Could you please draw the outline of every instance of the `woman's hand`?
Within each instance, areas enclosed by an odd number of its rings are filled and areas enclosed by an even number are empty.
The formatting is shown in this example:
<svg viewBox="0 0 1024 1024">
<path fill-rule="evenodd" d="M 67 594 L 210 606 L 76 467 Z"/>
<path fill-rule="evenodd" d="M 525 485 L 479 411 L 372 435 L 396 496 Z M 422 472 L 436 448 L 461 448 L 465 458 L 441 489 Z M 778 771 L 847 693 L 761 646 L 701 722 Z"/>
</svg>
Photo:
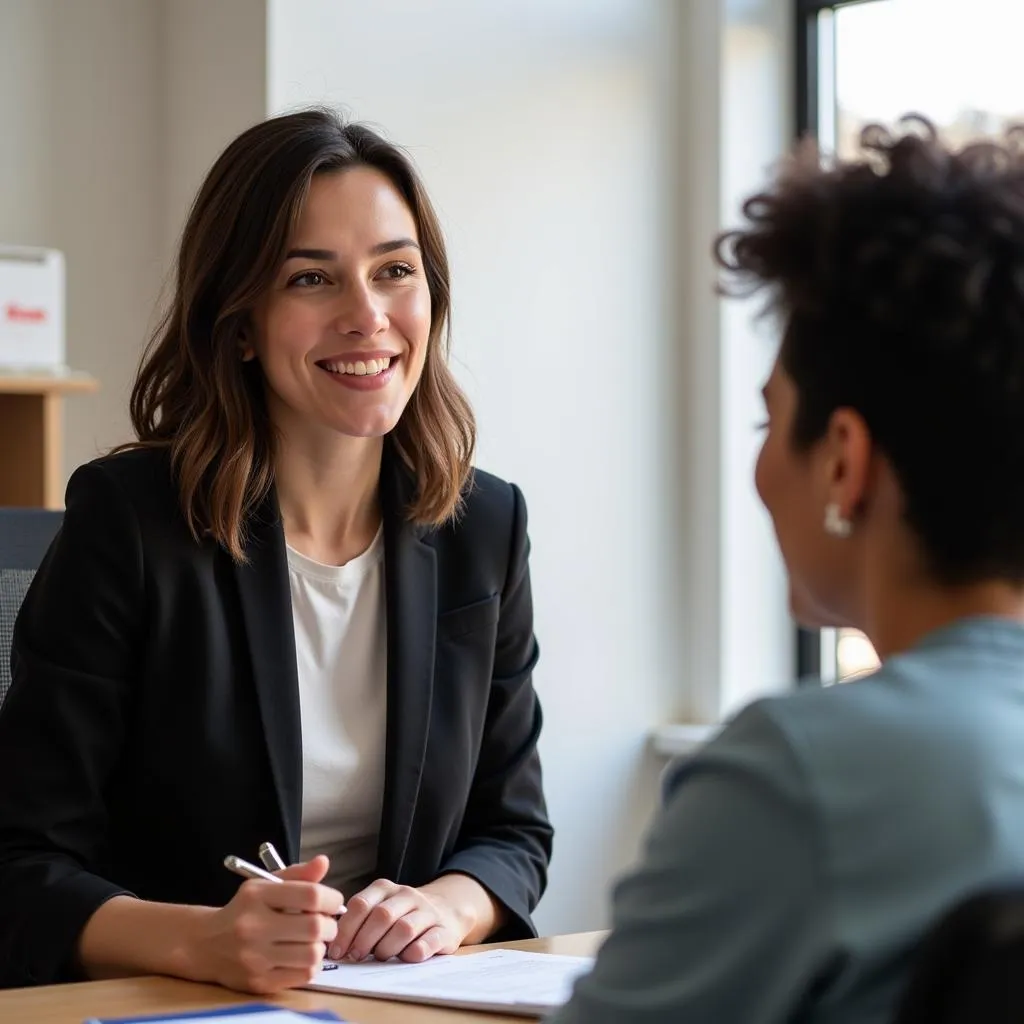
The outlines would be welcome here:
<svg viewBox="0 0 1024 1024">
<path fill-rule="evenodd" d="M 361 960 L 370 955 L 381 961 L 396 957 L 408 962 L 422 962 L 437 954 L 453 953 L 465 941 L 481 941 L 495 929 L 500 917 L 499 907 L 486 889 L 469 876 L 452 873 L 419 888 L 400 885 L 385 879 L 378 879 L 348 901 L 346 913 L 339 923 L 336 937 L 330 944 L 328 955 L 331 959 Z"/>
<path fill-rule="evenodd" d="M 317 857 L 309 862 L 293 865 L 278 873 L 284 884 L 255 879 L 244 881 L 230 903 L 198 920 L 186 954 L 193 969 L 187 973 L 197 979 L 213 981 L 233 989 L 260 994 L 269 994 L 309 983 L 318 972 L 327 945 L 336 939 L 338 925 L 335 918 L 345 903 L 339 891 L 319 884 L 328 869 L 327 857 Z"/>
</svg>

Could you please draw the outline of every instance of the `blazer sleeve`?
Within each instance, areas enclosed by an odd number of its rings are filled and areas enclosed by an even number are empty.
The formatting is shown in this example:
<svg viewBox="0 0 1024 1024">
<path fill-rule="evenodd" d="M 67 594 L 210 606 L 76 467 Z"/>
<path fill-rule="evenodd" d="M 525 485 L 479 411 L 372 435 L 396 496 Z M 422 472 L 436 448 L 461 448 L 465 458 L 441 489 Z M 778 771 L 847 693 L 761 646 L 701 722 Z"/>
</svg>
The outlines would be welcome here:
<svg viewBox="0 0 1024 1024">
<path fill-rule="evenodd" d="M 69 482 L 63 524 L 33 581 L 17 619 L 12 646 L 12 685 L 0 715 L 0 988 L 71 980 L 78 937 L 89 918 L 103 903 L 124 890 L 89 869 L 104 864 L 108 826 L 105 791 L 124 744 L 131 681 L 136 672 L 144 591 L 140 531 L 129 499 L 99 465 L 78 468 Z"/>
<path fill-rule="evenodd" d="M 611 933 L 600 950 L 592 972 L 577 981 L 572 999 L 549 1020 L 549 1024 L 654 1024 L 743 1022 L 747 1024 L 772 1024 L 805 1019 L 805 996 L 828 977 L 842 953 L 832 937 L 834 915 L 817 806 L 800 760 L 764 703 L 749 706 L 714 740 L 692 758 L 670 769 L 665 802 L 650 830 L 641 863 L 617 884 L 613 898 Z"/>
<path fill-rule="evenodd" d="M 541 709 L 532 684 L 532 673 L 538 659 L 538 646 L 533 630 L 533 615 L 528 563 L 529 546 L 524 498 L 518 488 L 512 485 L 513 523 L 508 573 L 501 597 L 492 681 L 479 757 L 456 851 L 442 867 L 442 872 L 460 872 L 474 877 L 507 908 L 507 922 L 493 938 L 506 940 L 536 935 L 530 916 L 546 886 L 547 866 L 551 855 L 553 831 L 547 816 L 537 744 L 542 724 Z"/>
</svg>

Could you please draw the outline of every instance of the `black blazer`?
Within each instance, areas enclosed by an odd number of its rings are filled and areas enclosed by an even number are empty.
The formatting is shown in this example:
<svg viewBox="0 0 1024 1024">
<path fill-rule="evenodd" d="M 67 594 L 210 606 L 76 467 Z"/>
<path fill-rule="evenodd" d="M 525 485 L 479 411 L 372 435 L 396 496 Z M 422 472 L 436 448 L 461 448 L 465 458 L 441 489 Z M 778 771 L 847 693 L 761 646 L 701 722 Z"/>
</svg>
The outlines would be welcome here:
<svg viewBox="0 0 1024 1024">
<path fill-rule="evenodd" d="M 292 861 L 299 851 L 302 763 L 296 664 L 284 538 L 273 494 L 254 519 L 247 548 L 250 563 L 239 567 L 214 543 L 195 543 L 180 512 L 167 454 L 133 450 L 79 467 L 68 485 L 64 523 L 32 584 L 16 624 L 12 655 L 13 686 L 0 713 L 0 987 L 72 979 L 74 947 L 87 918 L 109 897 L 126 891 L 156 901 L 224 905 L 241 882 L 221 865 L 228 852 L 253 860 L 262 841 L 270 840 Z M 545 808 L 536 745 L 542 718 L 530 677 L 537 658 L 528 570 L 525 508 L 519 489 L 478 471 L 458 522 L 434 530 L 414 527 L 401 514 L 412 494 L 409 476 L 388 450 L 382 472 L 388 651 L 385 792 L 379 838 L 377 874 L 408 885 L 421 885 L 448 871 L 465 872 L 485 885 L 509 911 L 502 938 L 535 935 L 529 916 L 544 889 L 552 835 Z"/>
</svg>

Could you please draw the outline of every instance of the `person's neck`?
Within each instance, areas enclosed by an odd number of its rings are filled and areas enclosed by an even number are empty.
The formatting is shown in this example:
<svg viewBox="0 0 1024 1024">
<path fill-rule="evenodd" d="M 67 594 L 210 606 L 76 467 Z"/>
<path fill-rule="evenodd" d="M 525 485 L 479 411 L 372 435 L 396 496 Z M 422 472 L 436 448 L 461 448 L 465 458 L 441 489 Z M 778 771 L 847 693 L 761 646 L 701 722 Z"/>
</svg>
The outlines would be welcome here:
<svg viewBox="0 0 1024 1024">
<path fill-rule="evenodd" d="M 281 439 L 275 457 L 275 483 L 287 544 L 298 552 L 323 564 L 342 565 L 364 552 L 370 545 L 380 525 L 379 481 L 383 447 L 382 438 L 339 437 L 335 435 L 318 444 L 297 444 Z"/>
<path fill-rule="evenodd" d="M 1024 623 L 1024 589 L 1007 582 L 993 580 L 956 586 L 942 585 L 918 579 L 907 581 L 904 585 L 879 588 L 865 602 L 866 611 L 863 628 L 881 660 L 911 648 L 928 634 L 968 618 L 988 616 Z"/>
</svg>

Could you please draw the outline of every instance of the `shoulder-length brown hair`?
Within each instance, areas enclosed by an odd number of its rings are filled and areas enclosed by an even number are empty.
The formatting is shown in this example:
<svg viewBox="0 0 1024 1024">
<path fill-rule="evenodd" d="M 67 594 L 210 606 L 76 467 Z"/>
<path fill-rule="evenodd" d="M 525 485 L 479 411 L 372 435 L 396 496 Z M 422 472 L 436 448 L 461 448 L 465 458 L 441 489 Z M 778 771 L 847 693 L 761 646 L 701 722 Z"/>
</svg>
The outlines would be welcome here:
<svg viewBox="0 0 1024 1024">
<path fill-rule="evenodd" d="M 269 119 L 248 129 L 231 143 L 210 170 L 192 206 L 181 240 L 174 294 L 142 360 L 129 405 L 137 441 L 127 447 L 169 448 L 183 513 L 195 537 L 211 536 L 237 560 L 243 560 L 247 521 L 272 488 L 274 439 L 258 367 L 240 360 L 240 341 L 255 306 L 277 273 L 314 175 L 368 165 L 385 174 L 407 202 L 417 225 L 432 306 L 430 332 L 422 377 L 390 439 L 415 479 L 416 493 L 406 515 L 423 525 L 440 524 L 457 513 L 475 445 L 475 421 L 469 404 L 448 368 L 450 292 L 448 259 L 439 223 L 419 176 L 405 154 L 364 124 L 348 123 L 330 109 L 311 109 Z"/>
</svg>

